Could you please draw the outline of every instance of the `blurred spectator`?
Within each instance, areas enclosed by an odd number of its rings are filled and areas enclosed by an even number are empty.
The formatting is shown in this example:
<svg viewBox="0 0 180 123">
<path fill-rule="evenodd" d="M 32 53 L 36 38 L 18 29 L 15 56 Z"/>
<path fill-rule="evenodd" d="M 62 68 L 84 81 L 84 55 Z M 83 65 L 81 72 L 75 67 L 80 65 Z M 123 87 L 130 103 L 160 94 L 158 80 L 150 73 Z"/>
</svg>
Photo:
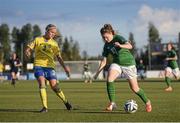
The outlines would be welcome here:
<svg viewBox="0 0 180 123">
<path fill-rule="evenodd" d="M 144 81 L 145 75 L 145 69 L 146 71 L 145 66 L 142 59 L 141 59 L 138 66 L 137 65 L 138 75 L 142 81 L 143 79 Z"/>
<path fill-rule="evenodd" d="M 84 82 L 86 83 L 90 82 L 88 83 L 92 83 L 92 73 L 90 72 L 90 68 L 87 62 L 86 61 L 83 67 L 84 70 L 83 73 Z"/>
</svg>

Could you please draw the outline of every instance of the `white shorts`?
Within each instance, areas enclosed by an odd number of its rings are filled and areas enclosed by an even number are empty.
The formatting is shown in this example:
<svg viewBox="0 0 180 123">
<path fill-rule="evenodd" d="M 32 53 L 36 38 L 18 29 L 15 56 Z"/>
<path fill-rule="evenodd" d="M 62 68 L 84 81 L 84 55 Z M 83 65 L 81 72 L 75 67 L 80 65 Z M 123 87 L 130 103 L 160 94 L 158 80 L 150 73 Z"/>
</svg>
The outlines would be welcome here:
<svg viewBox="0 0 180 123">
<path fill-rule="evenodd" d="M 168 67 L 167 66 L 165 70 L 169 72 L 174 75 L 174 76 L 178 78 L 180 76 L 180 72 L 179 68 L 171 69 L 173 68 Z"/>
<path fill-rule="evenodd" d="M 137 70 L 135 65 L 129 66 L 121 66 L 117 64 L 113 63 L 113 65 L 112 63 L 109 69 L 109 70 L 112 69 L 117 70 L 121 76 L 122 72 L 128 80 L 129 79 L 137 78 Z"/>
<path fill-rule="evenodd" d="M 88 71 L 84 71 L 83 75 L 85 79 L 88 78 L 92 78 L 92 73 Z"/>
</svg>

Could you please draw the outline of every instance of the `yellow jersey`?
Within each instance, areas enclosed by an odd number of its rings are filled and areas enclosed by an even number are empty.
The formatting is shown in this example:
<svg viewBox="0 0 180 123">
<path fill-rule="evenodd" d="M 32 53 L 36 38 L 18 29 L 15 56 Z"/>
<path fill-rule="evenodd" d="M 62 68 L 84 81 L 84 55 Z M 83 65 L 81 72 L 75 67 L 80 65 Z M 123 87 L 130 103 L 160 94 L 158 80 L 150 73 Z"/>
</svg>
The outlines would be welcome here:
<svg viewBox="0 0 180 123">
<path fill-rule="evenodd" d="M 2 73 L 4 69 L 4 67 L 2 63 L 0 63 L 0 72 Z"/>
<path fill-rule="evenodd" d="M 34 50 L 35 53 L 34 66 L 38 66 L 51 68 L 55 68 L 55 62 L 54 58 L 58 55 L 61 55 L 59 46 L 58 45 L 56 41 L 52 39 L 46 40 L 43 36 L 35 38 L 32 42 L 31 42 L 27 45 L 30 49 Z"/>
</svg>

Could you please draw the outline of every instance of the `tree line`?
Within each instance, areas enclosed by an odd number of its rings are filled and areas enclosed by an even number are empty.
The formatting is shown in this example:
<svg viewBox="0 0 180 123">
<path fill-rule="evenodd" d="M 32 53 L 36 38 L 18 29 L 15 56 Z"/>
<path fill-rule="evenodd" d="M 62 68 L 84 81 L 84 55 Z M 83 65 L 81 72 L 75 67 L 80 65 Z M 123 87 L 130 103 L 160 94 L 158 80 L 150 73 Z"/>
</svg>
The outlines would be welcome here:
<svg viewBox="0 0 180 123">
<path fill-rule="evenodd" d="M 21 28 L 13 27 L 11 33 L 8 24 L 1 24 L 0 27 L 0 61 L 1 61 L 5 62 L 9 60 L 11 52 L 15 51 L 20 58 L 20 59 L 24 61 L 24 64 L 28 62 L 33 62 L 33 57 L 29 60 L 25 59 L 25 57 L 23 51 L 25 47 L 28 42 L 33 40 L 36 37 L 42 35 L 42 32 L 40 28 L 37 24 L 33 25 L 29 23 L 25 24 Z M 74 40 L 72 36 L 63 38 L 63 37 L 58 29 L 58 34 L 56 38 L 55 39 L 58 43 L 60 47 L 62 52 L 62 56 L 64 60 L 76 60 L 95 59 L 99 59 L 100 55 L 98 56 L 94 56 L 90 57 L 86 51 L 81 52 L 80 54 L 80 47 L 78 42 Z M 134 38 L 134 35 L 131 31 L 129 34 L 129 41 L 130 39 L 132 46 L 133 44 L 133 48 L 131 51 L 134 56 L 135 56 L 136 60 L 143 59 L 146 65 L 148 65 L 149 58 L 148 57 L 149 52 L 148 47 L 148 45 L 145 46 L 141 49 L 136 48 L 136 42 Z M 157 29 L 154 25 L 154 24 L 150 22 L 149 24 L 148 31 L 148 43 L 149 45 L 149 42 L 161 42 L 161 38 L 159 37 L 159 33 Z M 109 61 L 111 61 L 112 57 L 110 57 L 112 56 L 108 57 Z"/>
<path fill-rule="evenodd" d="M 35 24 L 36 25 L 32 25 L 29 23 L 27 24 L 22 26 L 22 28 L 13 27 L 12 31 L 10 33 L 10 29 L 8 25 L 9 24 L 1 24 L 0 27 L 0 47 L 1 51 L 0 56 L 1 56 L 0 60 L 2 61 L 3 60 L 4 62 L 9 60 L 11 52 L 15 51 L 19 57 L 23 57 L 23 50 L 28 42 L 33 40 L 34 38 L 42 35 L 42 32 L 39 26 Z M 62 51 L 62 55 L 65 61 L 66 60 L 81 60 L 80 50 L 79 43 L 72 38 L 74 37 L 65 37 L 64 39 L 58 29 L 58 35 L 55 39 L 58 43 L 59 44 Z M 33 59 L 29 60 L 32 61 L 32 60 Z M 25 60 L 24 58 L 23 60 Z"/>
</svg>

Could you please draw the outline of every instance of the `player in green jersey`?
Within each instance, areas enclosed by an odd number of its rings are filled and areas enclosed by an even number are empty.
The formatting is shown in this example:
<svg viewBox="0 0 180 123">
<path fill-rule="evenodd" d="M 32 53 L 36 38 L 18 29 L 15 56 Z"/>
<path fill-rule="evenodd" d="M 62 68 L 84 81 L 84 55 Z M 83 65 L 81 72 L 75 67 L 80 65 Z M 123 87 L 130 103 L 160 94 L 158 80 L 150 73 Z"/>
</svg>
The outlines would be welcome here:
<svg viewBox="0 0 180 123">
<path fill-rule="evenodd" d="M 178 65 L 176 61 L 177 60 L 177 56 L 172 43 L 168 43 L 167 46 L 167 51 L 166 55 L 167 67 L 165 69 L 165 81 L 167 85 L 167 89 L 166 87 L 165 91 L 172 91 L 173 89 L 171 85 L 171 80 L 170 78 L 172 74 L 173 74 L 176 79 L 179 79 L 180 73 Z"/>
<path fill-rule="evenodd" d="M 145 78 L 145 66 L 142 59 L 140 59 L 138 66 L 137 64 L 138 74 L 141 80 L 144 80 Z"/>
<path fill-rule="evenodd" d="M 100 64 L 98 69 L 94 77 L 96 79 L 105 66 L 107 62 L 107 56 L 110 54 L 112 54 L 113 58 L 113 62 L 110 67 L 108 71 L 107 84 L 107 91 L 110 102 L 106 109 L 107 111 L 111 111 L 115 109 L 116 108 L 115 99 L 115 89 L 114 82 L 117 77 L 123 73 L 126 77 L 129 83 L 130 87 L 134 93 L 135 93 L 142 99 L 146 106 L 146 110 L 147 112 L 151 112 L 152 110 L 151 102 L 147 97 L 142 89 L 140 88 L 139 87 L 137 80 L 137 72 L 135 64 L 135 60 L 129 50 L 132 49 L 132 45 L 126 40 L 121 36 L 116 34 L 115 33 L 111 25 L 110 24 L 106 24 L 101 28 L 100 32 L 103 39 L 105 43 L 104 45 L 103 54 L 102 52 L 103 57 Z"/>
</svg>

